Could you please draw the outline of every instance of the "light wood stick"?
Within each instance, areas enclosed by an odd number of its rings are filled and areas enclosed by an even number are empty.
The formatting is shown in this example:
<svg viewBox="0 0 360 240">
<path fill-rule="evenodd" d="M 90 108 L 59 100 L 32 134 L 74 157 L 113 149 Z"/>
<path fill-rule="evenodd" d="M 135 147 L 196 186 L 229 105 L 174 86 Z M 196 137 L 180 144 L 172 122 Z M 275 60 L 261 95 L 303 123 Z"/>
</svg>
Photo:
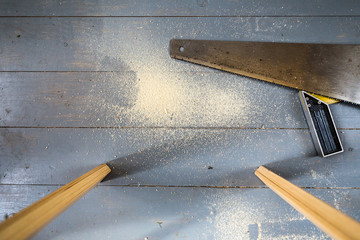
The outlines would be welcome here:
<svg viewBox="0 0 360 240">
<path fill-rule="evenodd" d="M 256 176 L 260 178 L 266 185 L 281 197 L 298 211 L 301 213 L 322 230 L 333 238 L 338 239 L 360 239 L 360 223 L 346 215 L 319 199 L 281 177 L 262 166 L 255 171 Z"/>
<path fill-rule="evenodd" d="M 27 239 L 33 236 L 44 227 L 52 220 L 59 215 L 84 195 L 99 183 L 111 170 L 106 164 L 102 164 L 76 179 L 43 198 L 1 223 L 0 224 L 0 239 Z"/>
</svg>

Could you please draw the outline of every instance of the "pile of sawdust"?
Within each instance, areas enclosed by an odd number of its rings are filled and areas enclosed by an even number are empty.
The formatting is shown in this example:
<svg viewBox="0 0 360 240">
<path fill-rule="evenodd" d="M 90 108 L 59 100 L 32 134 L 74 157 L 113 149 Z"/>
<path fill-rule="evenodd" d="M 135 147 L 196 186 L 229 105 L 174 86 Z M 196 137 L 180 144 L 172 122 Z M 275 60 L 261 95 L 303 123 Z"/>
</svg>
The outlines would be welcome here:
<svg viewBox="0 0 360 240">
<path fill-rule="evenodd" d="M 94 114 L 100 117 L 97 123 L 105 123 L 109 126 L 184 127 L 211 127 L 240 126 L 245 125 L 249 114 L 249 104 L 247 98 L 250 89 L 245 89 L 245 84 L 235 78 L 228 77 L 222 82 L 218 82 L 218 71 L 209 73 L 206 69 L 205 74 L 199 72 L 199 67 L 193 72 L 189 71 L 194 65 L 170 58 L 167 47 L 167 43 L 135 40 L 138 44 L 142 43 L 142 48 L 135 48 L 131 51 L 122 48 L 120 43 L 113 48 L 100 44 L 100 39 L 94 39 L 89 43 L 99 50 L 93 53 L 100 64 L 96 67 L 100 70 L 118 66 L 122 73 L 107 75 L 111 79 L 98 79 L 98 83 L 112 90 L 102 94 L 103 98 L 98 100 L 88 99 Z M 136 76 L 136 80 L 127 78 L 126 71 L 131 72 Z M 131 102 L 124 107 L 120 99 Z M 100 88 L 94 83 L 94 91 Z M 126 89 L 121 88 L 126 84 Z"/>
<path fill-rule="evenodd" d="M 228 125 L 240 119 L 247 120 L 246 112 L 248 105 L 245 91 L 238 91 L 228 87 L 222 87 L 208 81 L 202 82 L 198 82 L 191 74 L 177 73 L 170 72 L 158 66 L 155 66 L 151 69 L 146 68 L 138 71 L 137 76 L 139 80 L 136 85 L 137 91 L 135 103 L 129 110 L 126 115 L 130 116 L 142 125 L 153 126 L 195 126 L 200 125 L 204 126 L 219 125 Z"/>
</svg>

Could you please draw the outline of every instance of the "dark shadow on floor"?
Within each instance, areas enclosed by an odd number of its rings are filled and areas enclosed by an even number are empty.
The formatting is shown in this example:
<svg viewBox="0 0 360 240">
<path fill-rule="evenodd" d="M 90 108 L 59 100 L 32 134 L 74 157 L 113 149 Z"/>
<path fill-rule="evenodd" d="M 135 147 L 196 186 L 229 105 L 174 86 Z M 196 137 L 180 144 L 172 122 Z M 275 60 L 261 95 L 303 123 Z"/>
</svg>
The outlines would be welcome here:
<svg viewBox="0 0 360 240">
<path fill-rule="evenodd" d="M 172 163 L 181 159 L 180 156 L 185 155 L 193 156 L 209 149 L 213 149 L 219 146 L 216 140 L 223 133 L 222 131 L 218 132 L 200 131 L 197 134 L 173 141 L 139 151 L 126 156 L 115 159 L 106 163 L 111 169 L 111 173 L 102 181 L 107 181 L 113 179 L 126 176 L 140 172 L 146 171 L 150 169 L 172 164 Z"/>
</svg>

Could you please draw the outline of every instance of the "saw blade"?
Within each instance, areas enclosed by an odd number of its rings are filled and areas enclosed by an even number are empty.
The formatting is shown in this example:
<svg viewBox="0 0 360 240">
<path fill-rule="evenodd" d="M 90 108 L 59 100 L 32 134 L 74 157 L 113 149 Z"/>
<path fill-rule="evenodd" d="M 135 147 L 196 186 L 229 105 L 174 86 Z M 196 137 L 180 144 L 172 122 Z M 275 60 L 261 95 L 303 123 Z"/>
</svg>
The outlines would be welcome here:
<svg viewBox="0 0 360 240">
<path fill-rule="evenodd" d="M 197 40 L 175 39 L 170 41 L 170 53 L 171 57 L 238 74 L 310 92 L 337 99 L 348 101 L 353 103 L 360 104 L 360 45 L 338 44 L 315 44 L 293 43 L 251 42 L 227 41 Z"/>
</svg>

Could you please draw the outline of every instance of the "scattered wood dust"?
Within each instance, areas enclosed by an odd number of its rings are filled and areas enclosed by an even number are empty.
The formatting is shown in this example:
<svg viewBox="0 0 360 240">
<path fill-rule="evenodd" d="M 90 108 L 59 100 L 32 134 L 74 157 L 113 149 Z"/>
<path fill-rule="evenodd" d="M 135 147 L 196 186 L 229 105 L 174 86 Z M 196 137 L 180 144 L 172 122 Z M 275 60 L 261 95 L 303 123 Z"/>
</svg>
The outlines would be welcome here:
<svg viewBox="0 0 360 240">
<path fill-rule="evenodd" d="M 137 72 L 138 80 L 136 84 L 137 93 L 134 106 L 127 111 L 127 116 L 130 116 L 138 122 L 144 125 L 159 126 L 193 126 L 200 125 L 204 126 L 221 124 L 225 126 L 231 123 L 235 120 L 243 119 L 245 121 L 247 118 L 246 112 L 248 107 L 248 103 L 246 99 L 246 92 L 235 90 L 236 88 L 223 87 L 209 81 L 200 81 L 192 78 L 190 74 L 174 73 L 167 70 L 159 66 L 155 66 L 151 69 L 145 68 Z"/>
<path fill-rule="evenodd" d="M 220 194 L 213 196 L 209 206 L 209 216 L 208 221 L 214 224 L 214 239 L 221 240 L 225 240 L 230 239 L 234 240 L 247 239 L 253 240 L 266 239 L 293 239 L 297 240 L 304 239 L 327 239 L 327 236 L 310 223 L 305 217 L 289 206 L 285 211 L 281 208 L 282 213 L 276 212 L 276 206 L 271 199 L 268 204 L 265 195 L 263 200 L 260 196 L 254 192 L 250 193 L 251 190 L 239 190 L 240 192 L 236 193 L 224 190 Z M 311 226 L 306 231 L 293 226 L 299 226 L 305 223 Z"/>
</svg>

